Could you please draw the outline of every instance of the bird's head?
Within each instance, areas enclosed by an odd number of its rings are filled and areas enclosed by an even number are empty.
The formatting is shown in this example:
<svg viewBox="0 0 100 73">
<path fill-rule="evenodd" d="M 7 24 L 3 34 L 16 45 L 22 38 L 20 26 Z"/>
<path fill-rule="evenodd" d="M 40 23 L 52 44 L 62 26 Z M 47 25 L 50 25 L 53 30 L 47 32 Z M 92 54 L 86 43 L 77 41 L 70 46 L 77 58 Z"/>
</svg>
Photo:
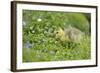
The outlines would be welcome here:
<svg viewBox="0 0 100 73">
<path fill-rule="evenodd" d="M 58 28 L 54 33 L 55 33 L 56 38 L 60 38 L 65 35 L 64 30 L 62 28 Z"/>
</svg>

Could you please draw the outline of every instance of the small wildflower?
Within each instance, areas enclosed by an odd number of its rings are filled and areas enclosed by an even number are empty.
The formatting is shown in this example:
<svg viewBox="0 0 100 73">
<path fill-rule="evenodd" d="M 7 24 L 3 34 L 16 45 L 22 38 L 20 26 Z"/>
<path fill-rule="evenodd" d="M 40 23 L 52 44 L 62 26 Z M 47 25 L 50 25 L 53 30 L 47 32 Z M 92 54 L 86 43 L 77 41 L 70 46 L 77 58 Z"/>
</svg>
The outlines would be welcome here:
<svg viewBox="0 0 100 73">
<path fill-rule="evenodd" d="M 35 33 L 34 29 L 33 31 L 32 29 L 32 33 Z"/>
<path fill-rule="evenodd" d="M 32 28 L 34 27 L 30 27 L 30 30 L 34 29 Z"/>
<path fill-rule="evenodd" d="M 24 48 L 28 49 L 33 48 L 34 48 L 34 43 L 30 44 L 29 41 L 27 41 L 24 46 Z"/>
<path fill-rule="evenodd" d="M 22 25 L 25 26 L 26 24 L 26 22 L 24 21 L 22 21 Z"/>
<path fill-rule="evenodd" d="M 30 44 L 29 41 L 27 41 L 24 46 L 27 50 L 28 49 L 30 48 Z"/>
<path fill-rule="evenodd" d="M 37 21 L 40 22 L 43 20 L 40 18 L 38 18 Z"/>
</svg>

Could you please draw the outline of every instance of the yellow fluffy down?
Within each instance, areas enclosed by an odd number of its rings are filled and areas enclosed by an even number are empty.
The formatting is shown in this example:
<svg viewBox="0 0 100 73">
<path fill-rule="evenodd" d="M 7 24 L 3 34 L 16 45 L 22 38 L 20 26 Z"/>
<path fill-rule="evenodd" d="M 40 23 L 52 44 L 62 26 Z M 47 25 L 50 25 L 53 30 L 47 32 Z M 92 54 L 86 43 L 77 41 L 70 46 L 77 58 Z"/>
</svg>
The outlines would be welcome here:
<svg viewBox="0 0 100 73">
<path fill-rule="evenodd" d="M 71 26 L 68 27 L 63 30 L 64 29 L 60 28 L 56 31 L 55 30 L 56 34 L 56 38 L 60 39 L 62 41 L 74 42 L 79 43 L 81 41 L 83 34 L 83 32 L 82 32 L 76 28 Z"/>
<path fill-rule="evenodd" d="M 64 29 L 63 31 L 60 27 L 57 32 L 56 30 L 56 38 L 58 38 L 62 41 L 68 41 L 68 36 L 65 36 L 65 34 Z"/>
</svg>

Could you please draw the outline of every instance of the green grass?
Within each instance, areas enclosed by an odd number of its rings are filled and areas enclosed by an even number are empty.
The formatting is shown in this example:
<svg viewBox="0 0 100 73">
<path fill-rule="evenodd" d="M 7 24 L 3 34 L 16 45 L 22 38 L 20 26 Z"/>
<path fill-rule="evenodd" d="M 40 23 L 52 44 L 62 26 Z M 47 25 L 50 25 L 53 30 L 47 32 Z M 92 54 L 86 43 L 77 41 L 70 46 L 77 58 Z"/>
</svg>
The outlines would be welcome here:
<svg viewBox="0 0 100 73">
<path fill-rule="evenodd" d="M 90 29 L 90 25 L 89 21 L 85 15 L 85 14 L 81 13 L 73 13 L 55 12 L 39 11 L 23 10 L 23 55 L 23 62 L 33 62 L 50 61 L 56 61 L 73 60 L 83 60 L 90 59 L 91 57 L 91 37 L 90 33 L 91 33 Z M 78 29 L 84 33 L 85 34 L 80 42 L 81 43 L 70 43 L 62 41 L 58 39 L 56 39 L 54 32 L 59 28 L 57 27 L 63 28 L 61 29 L 68 27 L 66 26 L 70 25 Z M 90 16 L 90 14 L 86 14 L 86 15 Z M 70 47 L 68 46 L 70 45 Z"/>
<path fill-rule="evenodd" d="M 56 61 L 71 60 L 81 60 L 90 59 L 91 58 L 90 53 L 91 53 L 90 50 L 91 50 L 90 47 L 90 41 L 89 37 L 85 37 L 81 42 L 80 44 L 73 46 L 72 44 L 72 47 L 68 48 L 68 47 L 67 43 L 66 46 L 64 46 L 60 45 L 60 44 L 59 40 L 57 43 L 54 43 L 52 40 L 52 43 L 46 43 L 46 45 L 44 46 L 37 44 L 39 45 L 37 45 L 33 48 L 28 49 L 24 48 L 23 49 L 23 62 L 28 62 L 43 61 Z"/>
</svg>

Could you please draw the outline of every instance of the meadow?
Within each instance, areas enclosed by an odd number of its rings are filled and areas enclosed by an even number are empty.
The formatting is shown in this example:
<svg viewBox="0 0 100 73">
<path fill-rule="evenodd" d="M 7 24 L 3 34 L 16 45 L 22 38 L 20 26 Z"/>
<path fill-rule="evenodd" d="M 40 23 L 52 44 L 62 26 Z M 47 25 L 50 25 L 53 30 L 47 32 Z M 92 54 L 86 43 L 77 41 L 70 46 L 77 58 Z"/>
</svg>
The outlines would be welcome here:
<svg viewBox="0 0 100 73">
<path fill-rule="evenodd" d="M 74 60 L 84 60 L 91 59 L 91 22 L 90 24 L 91 20 L 90 19 L 91 17 L 89 13 L 83 13 L 67 12 L 63 12 L 45 11 L 41 11 L 27 10 L 23 10 L 23 18 L 22 22 L 23 30 L 23 62 L 34 62 L 51 61 L 57 61 Z M 81 38 L 81 41 L 80 39 L 78 43 L 78 38 Z M 76 36 L 79 35 L 80 35 L 82 36 Z M 69 32 L 68 30 L 69 28 Z M 76 31 L 77 29 L 78 31 Z M 77 32 L 79 31 L 79 33 Z M 75 35 L 76 33 L 77 35 Z M 82 35 L 80 34 L 84 34 Z M 66 30 L 68 31 L 65 31 Z"/>
</svg>

